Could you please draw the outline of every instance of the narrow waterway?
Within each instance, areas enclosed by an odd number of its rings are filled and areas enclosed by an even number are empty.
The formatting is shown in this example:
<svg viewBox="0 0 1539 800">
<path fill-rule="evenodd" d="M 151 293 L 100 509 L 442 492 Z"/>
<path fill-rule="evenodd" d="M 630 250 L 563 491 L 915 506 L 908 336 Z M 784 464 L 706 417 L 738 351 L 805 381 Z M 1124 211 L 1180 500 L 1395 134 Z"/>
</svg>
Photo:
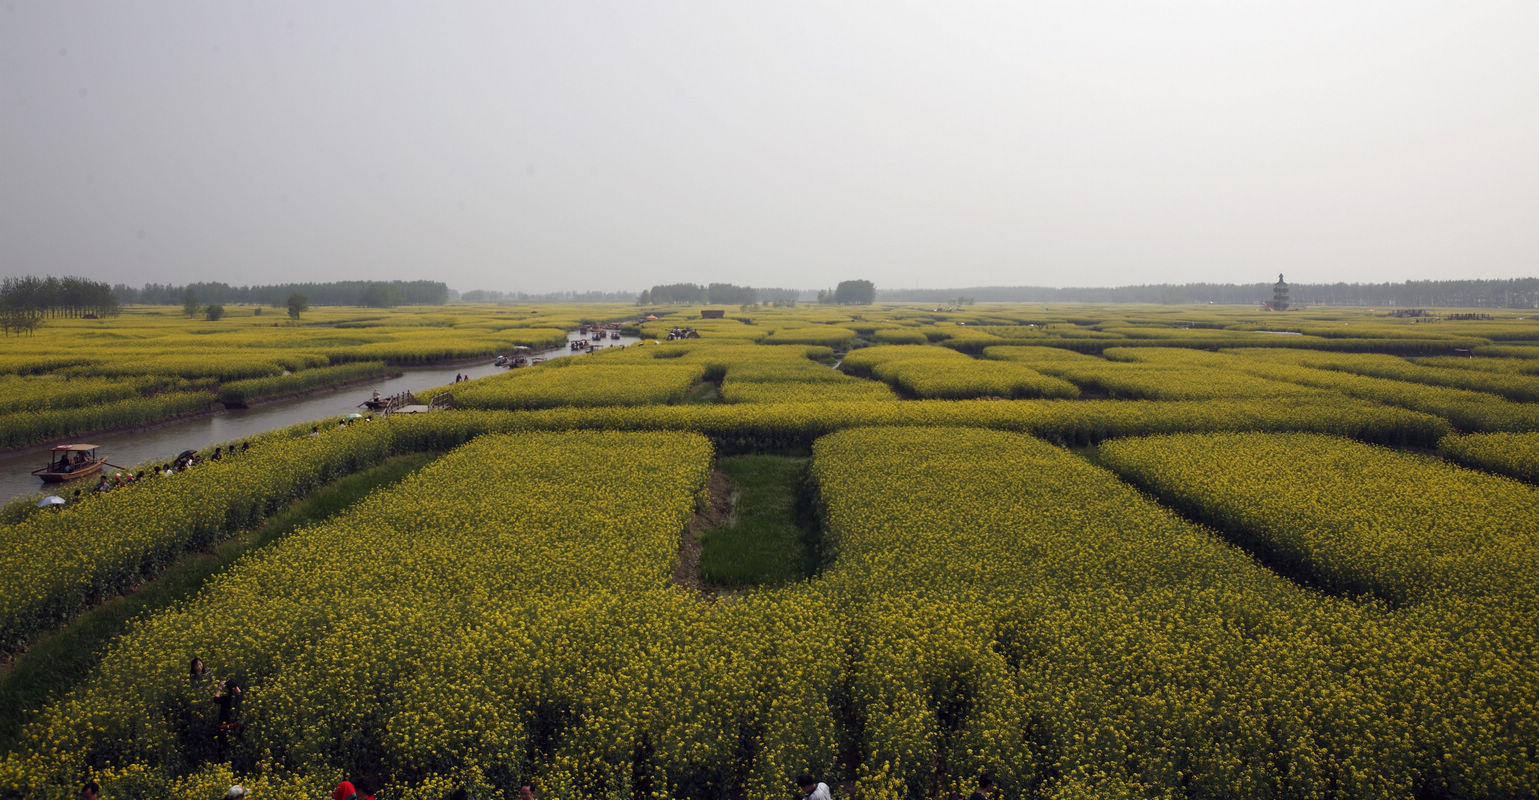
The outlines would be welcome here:
<svg viewBox="0 0 1539 800">
<path fill-rule="evenodd" d="M 404 368 L 402 375 L 284 400 L 263 403 L 248 409 L 229 409 L 147 428 L 85 435 L 75 439 L 98 445 L 110 463 L 127 467 L 151 461 L 168 461 L 183 450 L 208 448 L 218 444 L 309 421 L 324 420 L 333 421 L 351 412 L 366 412 L 358 405 L 372 396 L 375 390 L 386 396 L 404 391 L 417 391 L 454 382 L 455 375 L 467 375 L 473 379 L 507 372 L 486 361 L 453 367 Z M 37 494 L 45 487 L 30 471 L 46 464 L 48 457 L 44 446 L 0 454 L 0 504 L 20 496 Z M 565 346 L 533 354 L 547 359 L 581 354 Z M 58 493 L 68 495 L 77 488 L 90 489 L 91 480 L 52 486 Z M 640 340 L 628 335 L 617 341 L 605 341 L 606 346 L 630 344 Z M 575 332 L 568 333 L 568 342 L 584 338 Z"/>
</svg>

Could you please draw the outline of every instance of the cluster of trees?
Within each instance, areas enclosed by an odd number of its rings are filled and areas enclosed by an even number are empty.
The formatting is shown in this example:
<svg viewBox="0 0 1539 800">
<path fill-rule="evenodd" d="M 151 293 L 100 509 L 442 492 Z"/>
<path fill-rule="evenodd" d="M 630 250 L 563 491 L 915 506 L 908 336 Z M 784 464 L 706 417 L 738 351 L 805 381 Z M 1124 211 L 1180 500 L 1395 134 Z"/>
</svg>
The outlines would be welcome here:
<svg viewBox="0 0 1539 800">
<path fill-rule="evenodd" d="M 878 292 L 878 300 L 890 301 L 954 302 L 960 292 L 973 301 L 1002 302 L 1162 303 L 1169 304 L 1208 303 L 1235 304 L 1257 304 L 1273 298 L 1275 283 L 1262 282 L 1250 284 L 1225 284 L 1203 283 L 1143 285 L 1108 288 L 1077 287 L 1065 288 L 1020 286 L 935 289 L 895 289 Z M 1407 281 L 1403 283 L 1351 283 L 1315 284 L 1289 283 L 1291 305 L 1295 306 L 1322 305 L 1523 308 L 1539 308 L 1539 278 L 1491 280 Z"/>
<path fill-rule="evenodd" d="M 867 305 L 876 301 L 876 291 L 873 282 L 866 280 L 847 280 L 841 282 L 832 290 L 819 290 L 816 301 L 821 304 L 840 304 Z"/>
<path fill-rule="evenodd" d="M 108 316 L 117 314 L 120 306 L 109 285 L 72 277 L 6 277 L 0 284 L 0 329 L 8 336 L 11 332 L 32 333 L 47 316 L 61 317 Z"/>
<path fill-rule="evenodd" d="M 640 305 L 711 304 L 749 306 L 761 303 L 776 305 L 794 305 L 798 300 L 812 299 L 812 293 L 797 289 L 740 286 L 727 283 L 711 283 L 704 286 L 692 283 L 677 283 L 654 286 L 640 293 L 636 301 Z M 844 281 L 836 289 L 817 292 L 817 302 L 863 304 L 873 302 L 874 287 L 870 281 Z"/>
<path fill-rule="evenodd" d="M 111 291 L 120 303 L 169 305 L 184 304 L 189 292 L 203 302 L 215 304 L 252 304 L 284 307 L 292 295 L 301 294 L 317 305 L 355 305 L 371 307 L 391 307 L 401 305 L 442 305 L 449 301 L 449 289 L 445 283 L 436 281 L 337 281 L 337 282 L 248 286 L 233 286 L 220 282 L 199 282 L 183 286 L 148 283 L 140 289 L 121 284 L 112 287 Z"/>
<path fill-rule="evenodd" d="M 458 295 L 451 290 L 451 301 L 456 300 L 469 303 L 546 302 L 571 303 L 600 303 L 631 302 L 635 300 L 635 293 L 631 291 L 561 291 L 545 293 L 507 292 L 488 290 L 471 290 Z"/>
<path fill-rule="evenodd" d="M 806 292 L 797 289 L 760 287 L 756 289 L 759 302 L 774 305 L 785 305 L 794 306 L 799 300 L 810 300 L 812 296 L 811 292 Z"/>
<path fill-rule="evenodd" d="M 226 312 L 223 304 L 213 303 L 206 305 L 201 305 L 196 292 L 191 286 L 184 291 L 183 312 L 190 317 L 201 313 L 210 321 L 217 321 L 223 318 Z M 309 308 L 308 298 L 304 295 L 296 292 L 290 294 L 286 301 L 289 317 L 295 320 L 299 319 L 301 313 Z M 254 315 L 261 315 L 263 307 L 259 306 L 254 310 Z"/>
<path fill-rule="evenodd" d="M 690 283 L 675 283 L 677 284 L 656 285 L 642 292 L 635 302 L 645 305 L 694 304 L 752 305 L 757 302 L 758 291 L 752 287 L 741 286 L 725 283 L 712 283 L 706 286 Z"/>
</svg>

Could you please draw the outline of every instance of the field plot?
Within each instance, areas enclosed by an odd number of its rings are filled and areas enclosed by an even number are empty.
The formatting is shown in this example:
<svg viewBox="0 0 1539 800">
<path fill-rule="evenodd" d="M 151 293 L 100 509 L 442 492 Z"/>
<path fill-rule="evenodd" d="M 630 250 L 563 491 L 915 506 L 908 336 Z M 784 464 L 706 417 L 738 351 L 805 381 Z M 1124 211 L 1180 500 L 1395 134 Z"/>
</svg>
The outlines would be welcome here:
<svg viewBox="0 0 1539 800">
<path fill-rule="evenodd" d="M 579 365 L 522 370 L 476 382 L 455 394 L 456 400 L 467 408 L 535 409 L 562 406 L 601 406 L 642 405 L 675 402 L 683 398 L 689 388 L 705 377 L 706 369 L 701 365 L 659 364 L 645 365 L 584 363 Z"/>
<path fill-rule="evenodd" d="M 1390 602 L 1397 624 L 1418 634 L 1428 650 L 1418 657 L 1440 676 L 1426 688 L 1442 697 L 1435 701 L 1449 740 L 1441 745 L 1452 761 L 1440 768 L 1453 796 L 1515 796 L 1539 781 L 1539 769 L 1525 751 L 1539 733 L 1539 664 L 1532 656 L 1539 648 L 1539 533 L 1533 522 L 1539 509 L 1539 490 L 1526 484 L 1352 442 L 1307 435 L 1241 434 L 1161 437 L 1115 442 L 1101 448 L 1102 461 L 1160 496 L 1213 523 L 1281 569 L 1334 592 L 1359 593 Z"/>
<path fill-rule="evenodd" d="M 937 399 L 960 399 L 993 396 L 1010 398 L 1057 397 L 1075 397 L 1079 392 L 1073 385 L 1018 364 L 975 360 L 949 349 L 910 345 L 893 345 L 859 350 L 845 359 L 846 368 L 857 374 L 867 374 L 884 381 L 913 397 Z"/>
<path fill-rule="evenodd" d="M 1100 448 L 1103 463 L 1215 526 L 1255 537 L 1242 543 L 1265 554 L 1267 560 L 1334 592 L 1371 595 L 1401 606 L 1441 598 L 1530 593 L 1536 571 L 1534 556 L 1539 546 L 1539 489 L 1522 483 L 1447 465 L 1427 458 L 1318 435 L 1212 434 L 1111 441 Z"/>
<path fill-rule="evenodd" d="M 573 706 L 549 712 L 571 719 L 606 708 L 608 669 L 628 653 L 614 641 L 639 614 L 660 621 L 673 554 L 711 460 L 709 443 L 689 434 L 597 433 L 487 438 L 467 446 L 333 523 L 299 533 L 234 570 L 202 593 L 188 609 L 148 620 L 108 654 L 99 672 L 35 726 L 31 751 L 4 762 L 5 784 L 26 793 L 41 790 L 79 759 L 110 771 L 109 764 L 151 763 L 182 772 L 220 755 L 278 772 L 322 767 L 363 770 L 415 766 L 426 781 L 443 758 L 488 769 L 514 767 L 503 758 L 524 748 L 507 738 L 531 722 L 512 698 L 546 681 Z M 238 676 L 248 689 L 249 736 L 229 753 L 203 752 L 213 732 L 212 704 L 187 692 L 185 669 L 189 651 L 198 653 L 224 677 Z M 544 678 L 532 668 L 541 649 L 581 662 L 598 686 L 573 685 L 564 665 L 546 661 Z M 600 468 L 612 477 L 602 500 L 571 492 L 571 475 Z M 460 747 L 472 732 L 480 750 L 499 754 L 480 759 Z M 631 637 L 635 647 L 657 646 L 655 636 Z M 490 662 L 486 646 L 514 647 Z M 603 746 L 597 732 L 572 747 Z M 562 755 L 582 764 L 588 755 L 580 750 Z M 536 620 L 529 615 L 543 607 L 552 615 Z M 491 729 L 463 727 L 482 719 Z M 538 627 L 546 641 L 529 637 Z"/>
<path fill-rule="evenodd" d="M 1539 433 L 1494 433 L 1446 437 L 1439 446 L 1449 458 L 1465 465 L 1515 477 L 1531 483 L 1539 483 Z"/>
<path fill-rule="evenodd" d="M 983 306 L 944 309 L 897 305 L 748 308 L 703 320 L 696 309 L 598 306 L 314 310 L 314 326 L 235 316 L 233 326 L 133 310 L 115 332 L 145 357 L 138 363 L 95 355 L 114 324 L 86 328 L 83 350 L 41 331 L 30 352 L 12 339 L 0 351 L 0 419 L 34 420 L 134 404 L 252 397 L 517 343 L 558 341 L 587 320 L 619 320 L 646 340 L 419 392 L 454 408 L 315 430 L 307 423 L 253 437 L 249 451 L 52 508 L 8 507 L 0 531 L 0 648 L 21 664 L 28 642 L 337 479 L 407 453 L 428 464 L 329 517 L 284 532 L 210 577 L 184 604 L 162 607 L 100 642 L 101 661 L 65 690 L 28 708 L 0 763 L 0 799 L 71 796 L 90 778 L 116 798 L 208 798 L 239 781 L 264 798 L 322 797 L 341 778 L 373 782 L 383 800 L 439 800 L 457 786 L 477 797 L 515 798 L 524 779 L 549 798 L 753 800 L 787 797 L 794 775 L 812 771 L 843 799 L 940 800 L 992 774 L 1003 798 L 1301 798 L 1532 798 L 1539 783 L 1539 499 L 1535 410 L 1538 322 L 1517 317 L 1418 323 L 1363 311 L 1259 312 L 1209 307 Z M 211 684 L 187 677 L 192 656 L 245 687 L 238 732 L 219 736 Z M 699 336 L 662 342 L 675 326 Z"/>
</svg>

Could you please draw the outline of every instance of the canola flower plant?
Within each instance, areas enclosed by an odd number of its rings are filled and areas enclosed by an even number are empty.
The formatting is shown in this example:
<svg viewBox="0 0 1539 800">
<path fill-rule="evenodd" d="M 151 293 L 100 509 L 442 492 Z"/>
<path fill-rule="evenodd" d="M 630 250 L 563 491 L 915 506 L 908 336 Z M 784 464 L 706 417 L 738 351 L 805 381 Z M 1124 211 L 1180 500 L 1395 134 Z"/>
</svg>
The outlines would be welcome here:
<svg viewBox="0 0 1539 800">
<path fill-rule="evenodd" d="M 914 397 L 934 399 L 963 399 L 990 396 L 1010 398 L 1072 398 L 1078 396 L 1078 389 L 1067 381 L 1045 375 L 1021 364 L 973 359 L 945 348 L 916 345 L 890 345 L 860 349 L 846 357 L 844 364 L 853 374 L 873 376 Z"/>
<path fill-rule="evenodd" d="M 1539 775 L 1524 743 L 1535 727 L 1531 659 L 1524 668 L 1518 640 L 1533 645 L 1531 622 L 1511 636 L 1461 639 L 1485 610 L 1455 605 L 1438 613 L 1406 612 L 1324 596 L 1284 579 L 1080 459 L 1024 437 L 978 429 L 854 429 L 819 440 L 813 467 L 837 557 L 829 581 L 849 579 L 913 601 L 886 620 L 859 614 L 899 649 L 863 680 L 857 663 L 854 691 L 876 697 L 877 716 L 864 720 L 866 788 L 914 797 L 936 795 L 923 784 L 927 764 L 953 765 L 956 774 L 995 768 L 1008 795 L 1091 796 L 1300 797 L 1521 796 Z M 924 655 L 973 639 L 989 644 L 972 660 L 952 655 L 930 668 Z M 933 619 L 944 634 L 913 642 Z M 1487 647 L 1511 654 L 1491 660 Z"/>
<path fill-rule="evenodd" d="M 1439 450 L 1450 459 L 1471 467 L 1514 477 L 1530 483 L 1539 483 L 1539 433 L 1491 433 L 1444 437 L 1439 444 Z"/>
<path fill-rule="evenodd" d="M 249 736 L 235 759 L 273 775 L 363 766 L 356 759 L 386 759 L 385 764 L 429 779 L 442 765 L 435 752 L 463 767 L 458 743 L 470 736 L 505 757 L 521 751 L 542 724 L 593 720 L 551 746 L 551 782 L 630 781 L 630 771 L 601 770 L 592 758 L 630 759 L 637 712 L 655 715 L 664 696 L 706 712 L 715 689 L 695 682 L 696 668 L 667 664 L 679 683 L 640 694 L 622 678 L 629 658 L 661 649 L 668 638 L 695 661 L 713 659 L 688 626 L 655 628 L 683 598 L 667 586 L 679 531 L 693 510 L 711 460 L 711 447 L 702 437 L 673 433 L 556 433 L 482 438 L 329 524 L 299 532 L 247 560 L 203 590 L 194 604 L 144 621 L 105 659 L 101 669 L 33 727 L 30 743 L 54 742 L 4 761 L 0 786 L 26 794 L 44 790 L 83 759 L 111 781 L 114 767 L 150 763 L 173 775 L 201 769 L 197 733 L 211 731 L 211 704 L 187 691 L 184 656 L 190 649 L 248 686 Z M 541 648 L 565 654 L 530 670 L 497 670 L 495 683 L 464 669 L 460 655 L 512 644 L 531 668 Z M 572 474 L 596 468 L 612 477 L 601 498 L 571 490 Z M 516 700 L 525 691 L 543 692 L 556 707 L 524 717 Z M 658 758 L 695 759 L 698 745 L 657 739 Z M 707 718 L 684 717 L 701 737 L 713 730 Z M 484 725 L 463 728 L 450 714 L 457 709 Z M 646 620 L 655 636 L 637 639 L 634 624 Z M 416 702 L 448 692 L 456 705 Z M 471 761 L 472 769 L 492 770 L 496 763 Z"/>
<path fill-rule="evenodd" d="M 258 520 L 332 479 L 349 474 L 399 452 L 384 427 L 359 425 L 313 437 L 268 437 L 244 453 L 165 477 L 151 476 L 134 485 L 103 494 L 89 493 L 81 502 L 56 512 L 34 515 L 0 529 L 0 649 L 14 650 L 34 633 L 158 572 L 187 550 L 203 548 Z"/>
<path fill-rule="evenodd" d="M 1362 375 L 1299 364 L 1300 354 L 1283 350 L 1253 348 L 1215 353 L 1165 348 L 1138 349 L 1119 348 L 1106 351 L 1109 358 L 1150 363 L 1200 364 L 1241 371 L 1260 377 L 1334 392 L 1348 397 L 1410 409 L 1443 417 L 1465 432 L 1525 431 L 1539 429 L 1539 410 L 1530 404 L 1513 402 L 1486 392 Z"/>
<path fill-rule="evenodd" d="M 1524 341 L 1516 322 L 1425 331 L 1382 319 L 1327 336 L 1327 321 L 1203 310 L 987 307 L 950 311 L 895 307 L 753 310 L 757 319 L 701 321 L 701 339 L 620 349 L 449 388 L 470 409 L 359 425 L 309 438 L 307 424 L 263 438 L 248 455 L 0 528 L 16 571 L 37 574 L 0 591 L 14 641 L 330 479 L 396 453 L 461 447 L 401 484 L 247 557 L 183 605 L 142 619 L 70 693 L 38 711 L 0 767 L 0 797 L 66 796 L 89 776 L 115 797 L 206 797 L 237 781 L 270 798 L 315 797 L 341 777 L 383 777 L 385 798 L 436 800 L 460 784 L 477 796 L 512 796 L 527 777 L 548 797 L 774 798 L 804 769 L 864 798 L 937 798 L 991 771 L 1005 797 L 1524 797 L 1534 787 L 1536 604 L 1527 531 L 1532 488 L 1359 443 L 1427 446 L 1495 471 L 1519 461 L 1527 439 L 1448 435 L 1478 413 L 1511 428 L 1522 404 L 1414 381 L 1413 375 L 1521 370 L 1306 352 L 1316 339 L 1344 352 L 1444 353 L 1473 341 Z M 828 561 L 812 580 L 710 601 L 670 583 L 679 537 L 716 453 L 808 446 Z M 186 335 L 184 320 L 151 320 L 165 340 L 269 349 L 307 369 L 358 362 L 370 349 L 423 344 L 419 356 L 592 321 L 586 311 L 444 308 L 367 313 L 326 310 L 316 331 L 260 327 Z M 829 346 L 768 343 L 776 332 L 829 329 L 896 344 L 843 354 L 850 371 L 871 376 L 940 363 L 961 384 L 999 366 L 1078 376 L 1088 391 L 1179 400 L 897 400 L 885 383 L 837 373 Z M 247 736 L 221 753 L 210 740 L 213 706 L 185 683 L 191 653 L 248 685 Z M 1102 445 L 1102 459 L 1182 510 L 1223 525 L 1222 534 L 1188 523 L 1118 477 L 1044 441 Z M 53 351 L 5 360 L 20 375 L 98 363 Z M 1247 555 L 1224 536 L 1252 547 L 1265 536 L 1297 546 L 1309 568 Z M 720 383 L 725 404 L 668 404 L 700 380 Z M 1408 365 L 1411 371 L 1373 378 L 1322 368 L 1330 364 Z M 1245 330 L 1284 319 L 1311 325 L 1309 338 Z M 77 554 L 50 548 L 105 528 L 113 532 Z M 1179 488 L 1226 487 L 1182 501 L 1155 488 L 1163 480 Z M 1232 342 L 1270 344 L 1224 354 L 1200 350 Z M 688 322 L 669 312 L 641 332 Z"/>
<path fill-rule="evenodd" d="M 1436 668 L 1440 677 L 1426 687 L 1444 738 L 1446 794 L 1454 796 L 1518 796 L 1536 780 L 1534 761 L 1517 758 L 1539 734 L 1539 673 L 1532 655 L 1539 647 L 1539 542 L 1531 523 L 1539 491 L 1530 485 L 1372 446 L 1303 434 L 1217 434 L 1162 437 L 1114 442 L 1102 447 L 1102 461 L 1170 502 L 1212 522 L 1282 571 L 1334 592 L 1362 592 L 1393 604 L 1395 623 L 1420 636 L 1427 650 L 1410 656 Z"/>
<path fill-rule="evenodd" d="M 777 797 L 802 768 L 827 774 L 853 751 L 861 797 L 936 797 L 988 769 L 1009 796 L 1408 797 L 1419 792 L 1485 795 L 1519 792 L 1535 774 L 1512 736 L 1479 736 L 1488 718 L 1528 731 L 1521 711 L 1503 710 L 1500 674 L 1475 672 L 1435 619 L 1316 594 L 1282 578 L 1079 458 L 1027 436 L 979 428 L 853 428 L 818 441 L 812 468 L 834 558 L 820 579 L 713 605 L 668 584 L 679 530 L 698 499 L 712 450 L 699 436 L 673 433 L 529 433 L 483 437 L 335 520 L 295 534 L 220 578 L 189 605 L 142 622 L 85 682 L 26 729 L 23 747 L 0 763 L 0 792 L 41 793 L 87 776 L 172 797 L 232 773 L 187 731 L 209 729 L 212 705 L 186 688 L 185 657 L 194 652 L 248 686 L 247 737 L 228 754 L 242 779 L 280 798 L 314 793 L 341 775 L 387 775 L 395 797 L 428 797 L 456 784 L 490 796 L 530 778 L 551 797 Z M 602 496 L 572 491 L 572 472 L 595 468 L 615 477 Z"/>
<path fill-rule="evenodd" d="M 704 378 L 706 371 L 703 366 L 674 364 L 645 365 L 580 363 L 568 366 L 546 366 L 512 371 L 508 374 L 480 380 L 454 394 L 456 402 L 466 408 L 534 409 L 561 406 L 596 406 L 641 405 L 676 402 L 694 385 Z"/>
<path fill-rule="evenodd" d="M 721 397 L 725 403 L 789 403 L 863 401 L 898 401 L 898 397 L 886 384 L 856 379 L 845 381 L 812 380 L 802 381 L 758 381 L 727 378 L 721 384 Z"/>
<path fill-rule="evenodd" d="M 1529 402 L 1539 399 L 1539 377 L 1501 372 L 1455 368 L 1458 360 L 1433 362 L 1433 364 L 1417 363 L 1396 356 L 1373 354 L 1351 354 L 1311 351 L 1289 353 L 1291 362 L 1320 369 L 1340 371 L 1358 375 L 1489 393 L 1517 402 Z"/>
<path fill-rule="evenodd" d="M 147 423 L 181 415 L 207 410 L 214 399 L 208 392 L 169 392 L 145 397 L 132 397 L 117 401 L 58 409 L 30 410 L 0 415 L 0 447 L 11 447 L 75 434 L 80 432 Z"/>
<path fill-rule="evenodd" d="M 1527 587 L 1539 536 L 1531 521 L 1539 516 L 1539 487 L 1454 466 L 1425 457 L 1316 434 L 1212 433 L 1113 440 L 1101 446 L 1102 463 L 1166 500 L 1239 537 L 1272 563 L 1334 592 L 1373 595 L 1400 606 L 1444 597 L 1508 593 L 1516 582 Z"/>
</svg>

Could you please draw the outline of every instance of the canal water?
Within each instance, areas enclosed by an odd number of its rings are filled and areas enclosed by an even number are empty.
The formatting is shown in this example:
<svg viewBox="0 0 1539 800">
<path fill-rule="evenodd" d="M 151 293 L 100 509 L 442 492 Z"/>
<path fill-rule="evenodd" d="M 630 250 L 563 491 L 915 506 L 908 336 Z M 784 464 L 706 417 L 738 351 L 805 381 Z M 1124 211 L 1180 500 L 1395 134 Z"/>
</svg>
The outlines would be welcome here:
<svg viewBox="0 0 1539 800">
<path fill-rule="evenodd" d="M 210 414 L 170 422 L 145 429 L 83 435 L 74 439 L 98 445 L 110 463 L 128 467 L 151 461 L 164 462 L 186 449 L 202 450 L 218 444 L 305 422 L 323 420 L 333 421 L 351 412 L 368 413 L 358 405 L 369 398 L 376 389 L 383 397 L 404 391 L 419 391 L 453 382 L 457 374 L 480 378 L 508 371 L 486 361 L 453 367 L 404 368 L 402 375 L 284 400 L 262 403 L 248 409 L 221 409 Z M 42 491 L 43 484 L 30 471 L 47 464 L 46 447 L 39 446 L 0 454 L 0 503 Z M 581 354 L 565 346 L 532 354 L 547 359 Z M 52 486 L 67 495 L 76 488 L 89 489 L 91 481 Z M 617 341 L 606 341 L 606 346 L 630 344 L 640 340 L 628 335 Z M 586 337 L 570 331 L 568 342 Z"/>
</svg>

